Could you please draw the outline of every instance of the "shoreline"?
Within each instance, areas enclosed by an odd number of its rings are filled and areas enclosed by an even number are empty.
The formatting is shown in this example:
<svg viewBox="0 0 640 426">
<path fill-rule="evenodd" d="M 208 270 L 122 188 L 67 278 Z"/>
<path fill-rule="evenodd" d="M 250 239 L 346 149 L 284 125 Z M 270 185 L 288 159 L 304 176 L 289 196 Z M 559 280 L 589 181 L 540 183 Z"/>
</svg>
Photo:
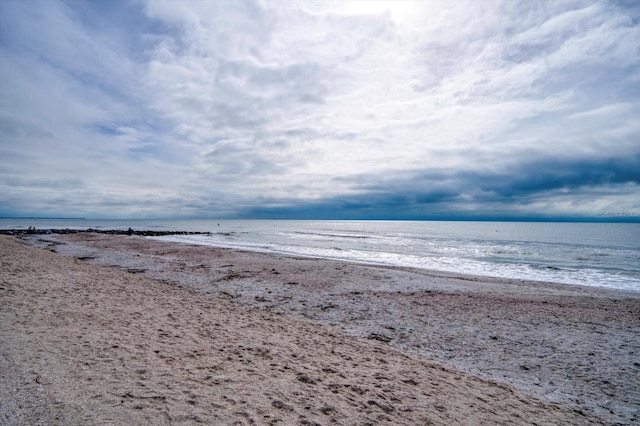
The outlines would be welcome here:
<svg viewBox="0 0 640 426">
<path fill-rule="evenodd" d="M 398 259 L 390 261 L 383 257 L 355 255 L 346 255 L 292 250 L 285 244 L 272 246 L 268 244 L 264 247 L 231 243 L 214 239 L 210 241 L 208 237 L 221 236 L 230 236 L 243 231 L 239 230 L 213 232 L 202 227 L 172 228 L 165 226 L 163 230 L 151 230 L 144 228 L 138 231 L 123 225 L 115 228 L 99 227 L 46 228 L 38 229 L 32 226 L 23 228 L 17 227 L 0 230 L 0 234 L 17 236 L 19 237 L 78 234 L 83 235 L 102 234 L 109 235 L 134 235 L 155 238 L 160 241 L 182 244 L 197 245 L 258 253 L 265 253 L 276 256 L 302 257 L 374 266 L 423 271 L 432 275 L 450 276 L 461 279 L 477 279 L 485 281 L 522 282 L 539 285 L 556 284 L 636 292 L 640 293 L 638 278 L 624 268 L 620 270 L 621 276 L 607 272 L 607 268 L 598 269 L 594 264 L 589 267 L 559 265 L 550 261 L 539 263 L 534 260 L 525 260 L 513 259 L 495 263 L 499 266 L 506 266 L 507 269 L 495 268 L 490 264 L 480 267 L 467 265 L 464 256 L 461 264 L 442 263 L 426 264 Z M 565 269 L 571 273 L 569 277 L 559 273 Z M 558 271 L 547 275 L 546 270 Z M 339 244 L 333 248 L 342 250 Z M 482 258 L 477 259 L 482 263 Z M 517 268 L 523 267 L 524 271 Z"/>
<path fill-rule="evenodd" d="M 29 237 L 42 241 L 41 246 L 90 263 L 121 269 L 136 277 L 144 277 L 214 296 L 214 300 L 228 300 L 267 312 L 313 321 L 345 330 L 349 335 L 379 344 L 389 345 L 424 360 L 433 360 L 482 379 L 506 384 L 522 391 L 587 414 L 600 416 L 610 424 L 638 421 L 640 385 L 633 377 L 638 377 L 638 332 L 640 296 L 634 292 L 555 284 L 541 284 L 432 273 L 401 268 L 356 264 L 339 261 L 303 258 L 162 242 L 144 238 L 102 235 L 56 235 L 51 238 Z"/>
<path fill-rule="evenodd" d="M 465 281 L 477 283 L 497 283 L 504 289 L 504 285 L 523 285 L 527 287 L 536 286 L 543 287 L 554 287 L 558 289 L 565 287 L 578 289 L 582 288 L 586 290 L 592 289 L 599 291 L 618 293 L 627 293 L 640 296 L 640 290 L 631 290 L 626 288 L 557 282 L 550 281 L 505 277 L 489 275 L 481 275 L 464 272 L 451 272 L 451 271 L 390 264 L 364 260 L 346 259 L 308 254 L 290 253 L 267 250 L 242 248 L 211 244 L 204 244 L 188 241 L 177 241 L 160 239 L 156 237 L 183 235 L 177 232 L 175 234 L 161 235 L 148 235 L 154 240 L 162 243 L 206 247 L 216 250 L 226 250 L 251 254 L 251 253 L 284 258 L 295 258 L 333 262 L 358 265 L 366 267 L 385 269 L 409 272 L 432 277 L 436 279 Z M 474 286 L 467 289 L 474 290 Z"/>
</svg>

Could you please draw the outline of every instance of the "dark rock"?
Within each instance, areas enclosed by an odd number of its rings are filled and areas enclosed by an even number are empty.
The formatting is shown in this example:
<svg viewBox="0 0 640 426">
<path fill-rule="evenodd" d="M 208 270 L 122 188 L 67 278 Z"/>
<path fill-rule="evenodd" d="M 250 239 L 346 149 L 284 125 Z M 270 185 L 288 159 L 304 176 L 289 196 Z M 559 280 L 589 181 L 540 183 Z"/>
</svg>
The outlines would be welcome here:
<svg viewBox="0 0 640 426">
<path fill-rule="evenodd" d="M 323 414 L 328 415 L 329 415 L 335 411 L 335 408 L 327 404 L 324 405 L 324 406 L 320 408 L 320 410 Z"/>
<path fill-rule="evenodd" d="M 373 340 L 377 340 L 382 342 L 387 343 L 391 342 L 392 338 L 381 333 L 374 333 L 376 332 L 369 334 L 368 338 Z"/>
<path fill-rule="evenodd" d="M 67 234 L 90 233 L 113 235 L 127 235 L 150 236 L 188 235 L 211 235 L 211 232 L 176 231 L 136 231 L 130 228 L 127 230 L 101 230 L 89 228 L 85 230 L 63 229 L 44 229 L 42 230 L 31 227 L 27 229 L 12 229 L 0 230 L 0 235 L 17 235 L 36 234 L 40 235 L 53 234 Z"/>
<path fill-rule="evenodd" d="M 311 384 L 315 384 L 317 383 L 316 380 L 315 380 L 306 374 L 304 373 L 299 373 L 297 377 L 298 380 L 304 383 Z"/>
</svg>

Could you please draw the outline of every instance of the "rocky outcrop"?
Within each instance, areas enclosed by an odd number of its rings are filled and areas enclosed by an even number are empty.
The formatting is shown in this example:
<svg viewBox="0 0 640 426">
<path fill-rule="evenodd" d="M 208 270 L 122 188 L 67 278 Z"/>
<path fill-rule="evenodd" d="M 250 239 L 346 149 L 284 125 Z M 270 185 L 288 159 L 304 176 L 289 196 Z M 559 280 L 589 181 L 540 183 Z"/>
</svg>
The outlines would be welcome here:
<svg viewBox="0 0 640 426">
<path fill-rule="evenodd" d="M 105 230 L 89 228 L 90 229 L 37 229 L 34 227 L 30 227 L 27 229 L 14 229 L 0 230 L 0 234 L 7 235 L 45 234 L 70 234 L 93 233 L 99 234 L 122 235 L 155 236 L 182 235 L 210 235 L 212 232 L 204 232 L 170 231 L 157 231 L 143 230 L 137 231 L 130 228 L 127 230 L 120 230 L 116 229 L 112 230 Z"/>
</svg>

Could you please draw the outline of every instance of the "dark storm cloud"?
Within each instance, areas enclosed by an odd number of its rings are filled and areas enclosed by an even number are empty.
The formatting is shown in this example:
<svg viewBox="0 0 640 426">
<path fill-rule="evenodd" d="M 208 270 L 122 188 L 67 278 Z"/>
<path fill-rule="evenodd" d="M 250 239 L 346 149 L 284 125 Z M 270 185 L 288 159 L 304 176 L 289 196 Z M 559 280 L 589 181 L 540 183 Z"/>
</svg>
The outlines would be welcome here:
<svg viewBox="0 0 640 426">
<path fill-rule="evenodd" d="M 395 218 L 414 219 L 496 218 L 532 218 L 530 212 L 515 212 L 507 207 L 517 205 L 525 205 L 536 199 L 568 196 L 579 191 L 581 197 L 600 197 L 602 185 L 630 184 L 640 185 L 640 154 L 631 157 L 591 161 L 552 160 L 522 164 L 509 173 L 459 173 L 455 171 L 441 171 L 402 173 L 404 176 L 386 183 L 373 186 L 369 182 L 376 181 L 376 176 L 362 176 L 356 179 L 366 193 L 315 201 L 306 205 L 295 203 L 288 207 L 270 208 L 255 208 L 245 212 L 245 216 L 260 215 L 268 217 L 282 217 L 299 216 L 309 218 L 351 218 L 384 219 Z M 478 207 L 470 210 L 466 206 Z M 582 214 L 575 214 L 576 219 Z"/>
</svg>

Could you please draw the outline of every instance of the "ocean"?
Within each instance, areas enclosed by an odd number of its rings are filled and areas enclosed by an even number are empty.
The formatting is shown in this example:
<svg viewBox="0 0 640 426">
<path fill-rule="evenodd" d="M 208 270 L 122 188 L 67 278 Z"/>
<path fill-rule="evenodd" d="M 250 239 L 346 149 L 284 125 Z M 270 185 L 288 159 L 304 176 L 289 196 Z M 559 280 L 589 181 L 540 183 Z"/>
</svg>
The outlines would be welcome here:
<svg viewBox="0 0 640 426">
<path fill-rule="evenodd" d="M 153 237 L 160 240 L 301 256 L 335 259 L 356 262 L 420 268 L 438 271 L 534 281 L 582 285 L 640 291 L 640 223 L 464 222 L 420 221 L 337 221 L 247 220 L 109 220 L 77 219 L 0 219 L 0 229 L 25 229 L 31 226 L 41 229 L 113 229 L 203 231 L 210 231 L 212 235 L 188 235 Z"/>
</svg>

